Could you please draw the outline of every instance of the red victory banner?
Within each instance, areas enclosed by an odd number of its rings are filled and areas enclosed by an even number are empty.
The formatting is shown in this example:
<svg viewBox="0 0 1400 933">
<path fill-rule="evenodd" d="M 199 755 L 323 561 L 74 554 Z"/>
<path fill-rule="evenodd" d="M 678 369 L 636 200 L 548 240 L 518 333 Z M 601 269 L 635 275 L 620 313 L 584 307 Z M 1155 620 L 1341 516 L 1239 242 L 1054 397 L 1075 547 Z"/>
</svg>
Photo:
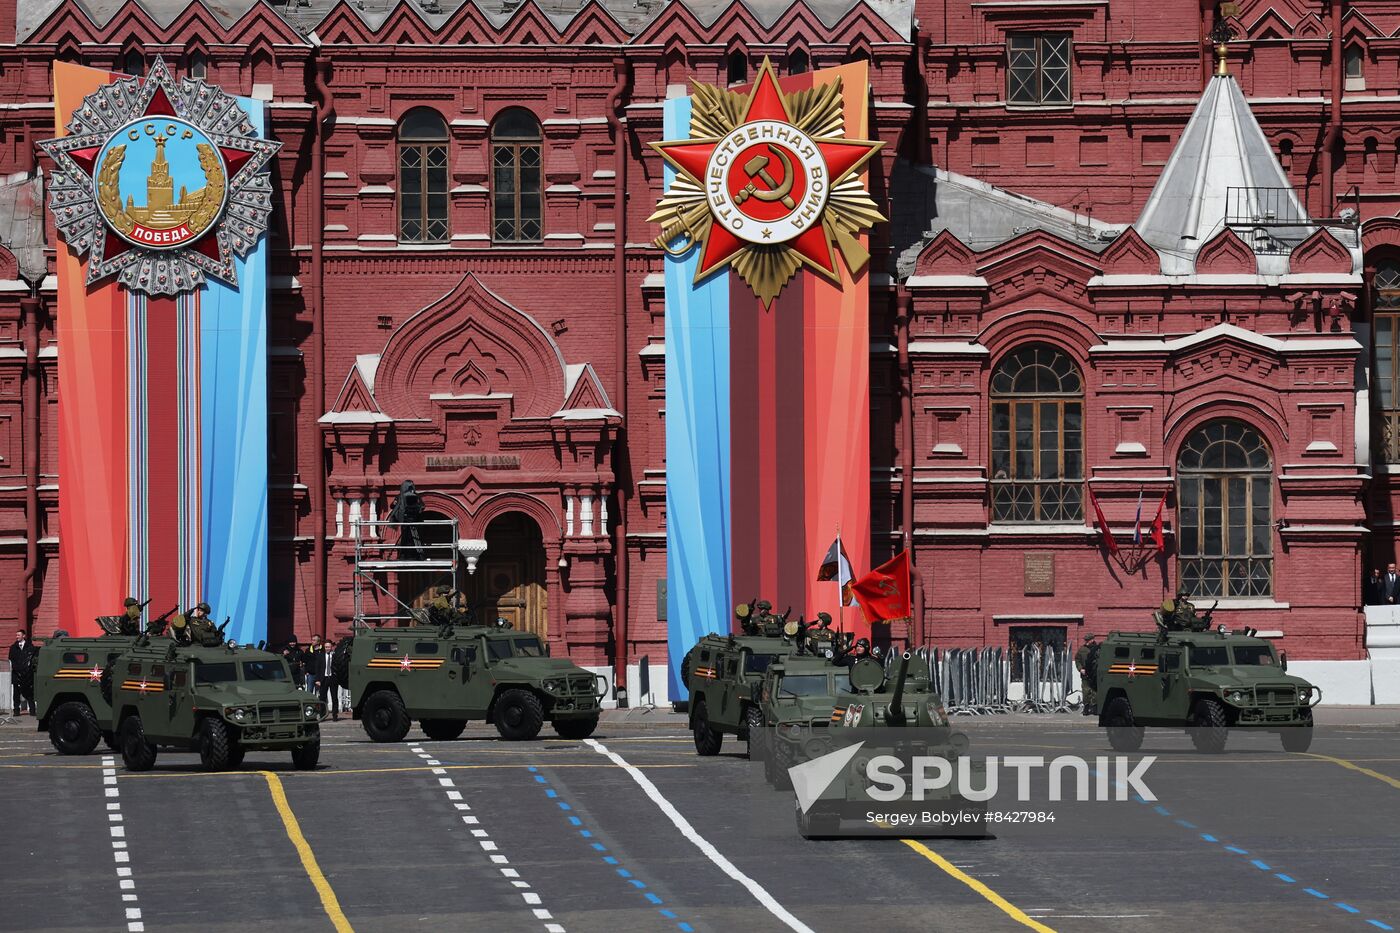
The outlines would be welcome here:
<svg viewBox="0 0 1400 933">
<path fill-rule="evenodd" d="M 852 589 L 869 623 L 888 623 L 895 620 L 909 618 L 911 614 L 911 595 L 909 555 L 907 551 L 902 551 L 892 559 L 871 571 L 853 584 Z"/>
</svg>

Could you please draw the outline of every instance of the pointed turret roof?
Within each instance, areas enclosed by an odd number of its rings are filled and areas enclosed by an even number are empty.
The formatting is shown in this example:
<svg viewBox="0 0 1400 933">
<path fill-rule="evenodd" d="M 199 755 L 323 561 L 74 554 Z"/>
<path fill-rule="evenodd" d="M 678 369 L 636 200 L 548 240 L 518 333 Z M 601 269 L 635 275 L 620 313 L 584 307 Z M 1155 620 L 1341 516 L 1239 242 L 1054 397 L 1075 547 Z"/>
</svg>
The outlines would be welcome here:
<svg viewBox="0 0 1400 933">
<path fill-rule="evenodd" d="M 1197 250 L 1225 227 L 1228 189 L 1280 189 L 1267 195 L 1276 199 L 1271 206 L 1257 205 L 1261 211 L 1272 210 L 1277 218 L 1307 220 L 1308 216 L 1233 76 L 1219 73 L 1209 83 L 1134 226 L 1139 234 L 1162 254 L 1164 274 L 1191 274 Z M 1304 238 L 1308 230 L 1291 228 L 1272 228 L 1269 233 L 1281 239 Z M 1286 268 L 1286 257 L 1261 255 L 1261 269 L 1277 259 Z"/>
</svg>

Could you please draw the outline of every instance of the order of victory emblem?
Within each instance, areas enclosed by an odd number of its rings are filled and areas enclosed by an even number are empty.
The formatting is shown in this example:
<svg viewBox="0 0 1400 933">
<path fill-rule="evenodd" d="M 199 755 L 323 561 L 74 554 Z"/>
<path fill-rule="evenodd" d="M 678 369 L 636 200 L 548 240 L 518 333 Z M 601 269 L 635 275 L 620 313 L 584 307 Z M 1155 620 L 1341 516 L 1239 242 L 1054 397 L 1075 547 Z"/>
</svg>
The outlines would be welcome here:
<svg viewBox="0 0 1400 933">
<path fill-rule="evenodd" d="M 124 78 L 91 93 L 73 113 L 65 136 L 39 143 L 58 165 L 50 180 L 49 206 L 63 240 L 79 255 L 88 257 L 86 281 L 89 285 L 113 275 L 130 290 L 153 295 L 175 295 L 200 287 L 207 274 L 236 286 L 235 259 L 246 256 L 267 229 L 272 199 L 271 182 L 263 169 L 281 144 L 259 138 L 249 116 L 234 96 L 199 79 L 175 79 L 158 58 L 146 78 Z"/>
<path fill-rule="evenodd" d="M 695 276 L 697 282 L 721 268 L 730 266 L 767 306 L 803 265 L 834 282 L 841 281 L 834 255 L 838 249 L 852 273 L 859 273 L 870 258 L 857 233 L 883 220 L 858 172 L 883 143 L 843 138 L 845 122 L 840 81 L 788 94 L 781 92 L 771 62 L 765 59 L 753 88 L 747 95 L 704 84 L 695 85 L 689 139 L 651 144 L 677 173 L 650 219 L 663 227 L 656 243 L 676 256 L 698 244 L 702 249 Z"/>
</svg>

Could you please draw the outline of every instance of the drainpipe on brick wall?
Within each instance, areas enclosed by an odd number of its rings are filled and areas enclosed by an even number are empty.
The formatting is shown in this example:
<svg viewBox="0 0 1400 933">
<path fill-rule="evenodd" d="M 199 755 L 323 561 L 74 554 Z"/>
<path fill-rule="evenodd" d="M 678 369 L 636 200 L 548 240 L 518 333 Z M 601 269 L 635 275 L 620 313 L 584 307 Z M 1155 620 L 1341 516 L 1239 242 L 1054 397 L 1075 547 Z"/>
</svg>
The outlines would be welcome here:
<svg viewBox="0 0 1400 933">
<path fill-rule="evenodd" d="M 1324 217 L 1334 216 L 1334 175 L 1336 168 L 1336 151 L 1341 141 L 1342 131 L 1342 97 L 1344 90 L 1344 69 L 1342 35 L 1342 0 L 1331 0 L 1332 27 L 1331 42 L 1331 99 L 1330 116 L 1324 140 L 1324 165 L 1321 189 L 1322 193 Z"/>
<path fill-rule="evenodd" d="M 909 335 L 913 312 L 913 294 L 906 288 L 900 288 L 896 298 L 897 357 L 901 403 L 901 442 L 900 467 L 902 528 L 905 548 L 909 552 L 912 620 L 909 633 L 910 643 L 928 644 L 927 628 L 923 613 L 924 603 L 921 578 L 916 566 L 913 534 L 914 526 L 914 496 L 913 492 L 914 442 L 912 376 L 909 357 Z"/>
<path fill-rule="evenodd" d="M 323 243 L 325 221 L 324 202 L 324 142 L 330 121 L 334 118 L 334 104 L 328 85 L 329 61 L 322 59 L 314 64 L 314 82 L 318 97 L 311 153 L 312 213 L 314 228 L 311 232 L 313 278 L 315 282 L 315 303 L 313 307 L 313 408 L 317 426 L 315 452 L 315 481 L 313 486 L 311 516 L 314 572 L 312 631 L 325 636 L 327 632 L 327 562 L 325 546 L 326 487 L 328 482 L 323 438 L 319 429 L 320 419 L 325 413 L 325 344 L 324 325 L 325 281 Z"/>
<path fill-rule="evenodd" d="M 614 692 L 620 706 L 626 706 L 629 605 L 627 533 L 627 508 L 630 477 L 626 447 L 628 410 L 627 301 L 626 237 L 627 229 L 626 185 L 629 150 L 622 100 L 629 81 L 629 67 L 624 57 L 618 56 L 614 61 L 616 82 L 608 95 L 605 106 L 616 153 L 614 188 L 615 219 L 614 272 L 615 278 L 617 387 L 614 401 L 622 417 L 614 449 L 613 464 L 617 506 L 615 511 L 614 542 L 616 585 L 614 628 Z"/>
<path fill-rule="evenodd" d="M 20 604 L 20 627 L 32 636 L 33 624 L 34 596 L 38 588 L 40 523 L 38 489 L 40 478 L 40 370 L 38 358 L 39 322 L 42 307 L 37 285 L 31 285 L 33 295 L 21 300 L 25 362 L 24 412 L 24 463 L 26 490 L 26 539 L 24 576 L 19 594 Z"/>
</svg>

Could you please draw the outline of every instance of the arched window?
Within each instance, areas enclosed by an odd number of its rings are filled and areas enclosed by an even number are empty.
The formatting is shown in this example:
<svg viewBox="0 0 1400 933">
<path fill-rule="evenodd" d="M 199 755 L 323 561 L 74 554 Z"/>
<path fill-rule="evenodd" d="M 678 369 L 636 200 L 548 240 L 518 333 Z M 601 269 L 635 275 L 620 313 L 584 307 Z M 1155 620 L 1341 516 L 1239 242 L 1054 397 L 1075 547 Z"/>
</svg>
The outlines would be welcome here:
<svg viewBox="0 0 1400 933">
<path fill-rule="evenodd" d="M 1380 420 L 1380 430 L 1377 437 L 1377 455 L 1384 463 L 1400 463 L 1400 354 L 1400 258 L 1386 257 L 1377 261 L 1372 277 L 1371 301 L 1374 331 L 1375 356 L 1373 400 Z"/>
<path fill-rule="evenodd" d="M 990 377 L 993 521 L 1050 523 L 1083 520 L 1083 384 L 1078 368 L 1065 354 L 1050 345 L 1032 342 L 1005 356 Z"/>
<path fill-rule="evenodd" d="M 1365 90 L 1364 64 L 1365 54 L 1363 48 L 1357 44 L 1351 44 L 1346 47 L 1343 57 L 1345 82 L 1345 90 Z"/>
<path fill-rule="evenodd" d="M 207 76 L 207 58 L 204 52 L 198 49 L 194 49 L 190 54 L 188 60 L 188 74 L 191 78 L 200 79 L 205 79 Z"/>
<path fill-rule="evenodd" d="M 1187 438 L 1178 456 L 1178 530 L 1179 585 L 1194 596 L 1266 597 L 1272 595 L 1272 463 L 1267 443 L 1256 430 L 1237 420 L 1221 419 L 1203 424 Z"/>
<path fill-rule="evenodd" d="M 399 207 L 399 240 L 409 242 L 446 242 L 449 234 L 448 211 L 447 127 L 441 115 L 428 108 L 416 108 L 404 116 L 398 127 Z"/>
<path fill-rule="evenodd" d="M 806 73 L 810 67 L 810 60 L 808 55 L 803 49 L 799 48 L 792 52 L 788 60 L 788 72 L 792 75 Z"/>
<path fill-rule="evenodd" d="M 122 71 L 129 76 L 143 76 L 145 72 L 144 56 L 140 49 L 132 48 L 125 53 L 122 60 Z"/>
<path fill-rule="evenodd" d="M 498 117 L 492 127 L 493 201 L 493 236 L 496 241 L 507 242 L 537 241 L 542 237 L 541 186 L 542 138 L 539 122 L 529 111 L 516 108 L 506 111 Z"/>
<path fill-rule="evenodd" d="M 726 63 L 727 83 L 731 85 L 748 81 L 748 59 L 744 50 L 736 49 L 728 55 Z"/>
</svg>

